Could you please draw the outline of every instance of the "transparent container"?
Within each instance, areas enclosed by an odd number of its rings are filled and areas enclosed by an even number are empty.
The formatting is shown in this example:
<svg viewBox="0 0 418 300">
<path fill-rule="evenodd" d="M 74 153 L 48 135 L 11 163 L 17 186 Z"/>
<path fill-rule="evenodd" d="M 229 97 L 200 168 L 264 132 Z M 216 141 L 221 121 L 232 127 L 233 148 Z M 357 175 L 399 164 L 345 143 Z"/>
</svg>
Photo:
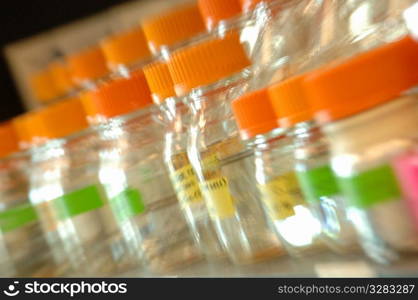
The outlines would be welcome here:
<svg viewBox="0 0 418 300">
<path fill-rule="evenodd" d="M 177 198 L 170 181 L 169 175 L 164 164 L 163 151 L 163 127 L 154 117 L 158 108 L 152 105 L 127 115 L 111 118 L 107 123 L 102 125 L 100 133 L 103 145 L 100 151 L 101 160 L 100 177 L 113 208 L 114 213 L 118 216 L 119 225 L 127 242 L 131 249 L 138 249 L 140 256 L 151 271 L 163 272 L 195 262 L 200 259 L 200 255 L 178 202 Z"/>
<path fill-rule="evenodd" d="M 359 0 L 347 1 L 331 0 L 327 1 L 305 0 L 274 0 L 261 2 L 252 13 L 264 26 L 263 34 L 259 38 L 258 49 L 252 57 L 254 68 L 255 80 L 264 82 L 265 85 L 305 72 L 315 69 L 333 61 L 339 61 L 379 46 L 384 42 L 394 41 L 408 33 L 403 16 L 404 11 L 417 1 L 411 0 L 400 1 L 382 0 Z"/>
<path fill-rule="evenodd" d="M 205 257 L 209 259 L 216 259 L 224 256 L 223 248 L 218 238 L 213 224 L 208 213 L 199 184 L 198 179 L 187 155 L 188 128 L 190 123 L 191 115 L 187 106 L 183 103 L 181 98 L 174 97 L 165 100 L 164 105 L 167 114 L 166 116 L 170 121 L 165 138 L 165 146 L 164 150 L 165 162 L 169 170 L 171 179 L 182 207 L 184 213 L 188 221 L 196 241 Z"/>
<path fill-rule="evenodd" d="M 230 101 L 245 86 L 249 75 L 246 71 L 212 86 L 194 91 L 187 100 L 194 113 L 193 121 L 190 130 L 188 152 L 189 158 L 198 176 L 205 199 L 212 219 L 215 224 L 218 234 L 230 258 L 234 263 L 243 264 L 251 263 L 275 257 L 282 253 L 281 245 L 270 227 L 259 201 L 259 195 L 256 184 L 254 160 L 252 151 L 247 149 L 239 137 L 237 128 L 230 107 Z"/>
<path fill-rule="evenodd" d="M 249 150 L 253 151 L 255 166 L 254 173 L 256 184 L 260 194 L 260 200 L 267 215 L 283 245 L 289 253 L 295 256 L 299 256 L 325 248 L 322 239 L 322 228 L 318 217 L 313 214 L 308 202 L 304 199 L 295 169 L 295 159 L 294 154 L 295 148 L 292 130 L 279 128 L 277 121 L 279 117 L 275 113 L 271 104 L 268 88 L 258 90 L 248 93 L 232 101 L 232 108 L 239 127 L 241 137 L 246 143 Z"/>
<path fill-rule="evenodd" d="M 305 73 L 277 83 L 268 87 L 268 97 L 275 114 L 277 122 L 281 128 L 287 130 L 287 135 L 293 140 L 294 154 L 294 167 L 301 190 L 312 212 L 321 222 L 324 241 L 334 250 L 340 252 L 347 252 L 356 251 L 358 245 L 354 228 L 346 213 L 346 202 L 338 185 L 330 166 L 329 144 L 320 127 L 314 119 L 303 85 L 303 81 L 310 73 Z"/>
<path fill-rule="evenodd" d="M 183 102 L 183 95 L 175 98 L 174 85 L 165 63 L 170 60 L 171 54 L 207 38 L 212 34 L 207 35 L 203 18 L 212 17 L 202 13 L 202 8 L 207 13 L 216 15 L 216 26 L 208 26 L 214 35 L 222 35 L 234 28 L 241 37 L 250 52 L 254 46 L 254 41 L 257 37 L 256 30 L 250 32 L 252 28 L 258 26 L 258 31 L 261 31 L 261 24 L 256 24 L 256 20 L 248 17 L 224 20 L 239 12 L 238 2 L 234 1 L 201 1 L 197 4 L 185 5 L 165 12 L 158 16 L 149 18 L 143 22 L 144 30 L 149 42 L 149 46 L 155 57 L 155 61 L 144 69 L 154 97 L 154 102 L 159 105 L 164 115 L 162 119 L 166 127 L 165 144 L 165 162 L 170 173 L 170 177 L 184 213 L 198 245 L 205 257 L 209 259 L 220 258 L 224 256 L 223 248 L 207 210 L 196 175 L 187 154 L 188 129 L 191 117 L 191 111 Z M 230 7 L 229 2 L 232 2 L 232 10 L 224 11 Z"/>
<path fill-rule="evenodd" d="M 39 216 L 45 234 L 58 262 L 68 262 L 76 273 L 91 276 L 109 275 L 125 270 L 135 264 L 135 260 L 128 256 L 121 234 L 111 210 L 103 187 L 100 183 L 98 176 L 99 166 L 99 140 L 95 131 L 91 129 L 79 131 L 87 126 L 84 115 L 79 115 L 81 106 L 77 98 L 56 105 L 43 112 L 38 124 L 32 126 L 45 125 L 46 132 L 50 139 L 45 143 L 31 149 L 32 169 L 31 167 L 29 197 Z M 67 112 L 68 116 L 62 115 Z"/>
<path fill-rule="evenodd" d="M 305 200 L 300 187 L 294 167 L 295 166 L 294 153 L 295 149 L 292 136 L 287 134 L 281 129 L 278 129 L 267 134 L 256 137 L 254 141 L 254 148 L 256 168 L 256 177 L 259 188 L 268 213 L 284 245 L 292 255 L 298 256 L 317 251 L 325 248 L 322 238 L 322 228 L 320 220 L 317 215 L 313 214 L 308 202 Z"/>
<path fill-rule="evenodd" d="M 323 123 L 323 130 L 330 142 L 332 168 L 337 177 L 339 185 L 349 205 L 348 214 L 355 226 L 363 247 L 369 256 L 379 262 L 386 262 L 396 259 L 400 253 L 417 253 L 418 240 L 417 229 L 413 222 L 411 211 L 401 192 L 401 188 L 393 167 L 393 160 L 407 152 L 415 146 L 417 134 L 417 100 L 415 91 L 404 93 L 417 84 L 416 68 L 418 43 L 407 37 L 356 56 L 338 65 L 332 65 L 321 70 L 308 77 L 305 83 L 318 119 Z"/>
<path fill-rule="evenodd" d="M 128 264 L 122 239 L 115 220 L 112 214 L 103 189 L 99 182 L 98 175 L 99 160 L 95 152 L 99 150 L 92 145 L 95 133 L 91 133 L 64 139 L 53 140 L 33 150 L 33 166 L 30 197 L 32 202 L 41 218 L 52 247 L 58 252 L 59 261 L 68 260 L 73 268 L 81 274 L 99 275 L 112 274 L 123 268 Z"/>
<path fill-rule="evenodd" d="M 349 208 L 349 214 L 357 228 L 362 238 L 363 246 L 372 257 L 380 255 L 391 260 L 395 254 L 392 250 L 418 252 L 418 241 L 417 228 L 410 222 L 408 209 L 404 202 L 391 165 L 393 159 L 412 148 L 416 141 L 417 115 L 418 111 L 417 96 L 405 98 L 353 117 L 332 126 L 326 126 L 324 130 L 331 140 L 333 152 L 332 165 L 345 194 L 350 197 L 350 201 L 359 201 L 358 206 Z M 366 141 L 360 137 L 360 132 L 366 128 L 376 133 L 373 137 L 368 136 Z M 345 147 L 346 142 L 339 142 L 344 139 L 348 140 L 355 134 L 357 142 Z M 378 122 L 383 118 L 386 122 Z M 396 115 L 391 118 L 392 114 Z"/>
<path fill-rule="evenodd" d="M 33 276 L 38 273 L 41 268 L 49 267 L 48 272 L 40 272 L 41 276 L 59 276 L 58 267 L 55 263 L 48 244 L 43 234 L 41 225 L 39 221 L 37 213 L 28 200 L 28 192 L 29 188 L 28 175 L 30 171 L 30 156 L 28 152 L 17 152 L 1 159 L 0 162 L 0 196 L 1 201 L 0 220 L 0 251 L 1 255 L 0 266 L 0 273 L 2 277 L 22 277 Z"/>
<path fill-rule="evenodd" d="M 251 263 L 275 257 L 282 253 L 281 245 L 267 221 L 259 200 L 259 196 L 254 177 L 254 163 L 251 150 L 246 149 L 245 145 L 240 138 L 236 123 L 231 110 L 230 102 L 245 90 L 251 75 L 249 68 L 250 63 L 251 45 L 241 36 L 250 20 L 236 23 L 224 32 L 213 32 L 196 40 L 190 44 L 171 53 L 168 60 L 169 70 L 175 84 L 176 95 L 185 96 L 184 101 L 191 110 L 193 117 L 190 125 L 187 151 L 189 159 L 196 173 L 210 215 L 215 225 L 219 238 L 223 244 L 229 257 L 234 263 L 243 264 Z"/>
<path fill-rule="evenodd" d="M 217 259 L 225 256 L 220 242 L 216 234 L 214 226 L 210 219 L 195 172 L 192 167 L 188 158 L 187 152 L 188 129 L 191 119 L 191 113 L 188 107 L 184 103 L 182 97 L 175 97 L 174 84 L 172 80 L 166 62 L 159 60 L 147 65 L 144 69 L 144 73 L 152 93 L 153 100 L 163 114 L 162 125 L 165 131 L 164 154 L 164 161 L 168 169 L 171 181 L 184 214 L 199 248 L 207 259 Z"/>
</svg>

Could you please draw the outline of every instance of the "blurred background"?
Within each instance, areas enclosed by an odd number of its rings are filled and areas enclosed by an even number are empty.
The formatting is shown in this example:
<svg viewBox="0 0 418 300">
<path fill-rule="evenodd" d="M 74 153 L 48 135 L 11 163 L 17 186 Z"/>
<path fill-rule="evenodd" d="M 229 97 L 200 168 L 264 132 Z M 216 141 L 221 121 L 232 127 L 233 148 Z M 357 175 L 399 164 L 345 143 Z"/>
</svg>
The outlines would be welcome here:
<svg viewBox="0 0 418 300">
<path fill-rule="evenodd" d="M 0 89 L 1 97 L 0 122 L 18 115 L 26 110 L 37 107 L 40 103 L 36 101 L 28 81 L 32 75 L 43 68 L 50 62 L 57 61 L 64 55 L 75 51 L 92 44 L 110 33 L 119 31 L 137 24 L 142 17 L 159 11 L 179 1 L 173 0 L 169 1 L 163 0 L 99 0 L 78 1 L 36 0 L 29 1 L 19 0 L 2 2 L 0 12 L 1 16 L 0 45 L 2 51 L 0 62 Z"/>
</svg>

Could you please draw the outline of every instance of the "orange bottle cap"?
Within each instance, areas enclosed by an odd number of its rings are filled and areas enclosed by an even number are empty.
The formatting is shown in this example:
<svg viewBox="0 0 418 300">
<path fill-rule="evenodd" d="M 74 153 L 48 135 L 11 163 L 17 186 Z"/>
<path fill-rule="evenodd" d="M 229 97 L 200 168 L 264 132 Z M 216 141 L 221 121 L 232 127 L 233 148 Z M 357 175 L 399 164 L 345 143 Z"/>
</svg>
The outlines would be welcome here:
<svg viewBox="0 0 418 300">
<path fill-rule="evenodd" d="M 103 52 L 99 46 L 94 46 L 74 54 L 68 57 L 68 64 L 70 69 L 71 75 L 74 81 L 94 80 L 104 76 L 108 73 L 108 69 L 106 65 L 106 61 Z"/>
<path fill-rule="evenodd" d="M 108 64 L 111 68 L 115 68 L 117 66 L 121 64 L 128 65 L 142 60 L 146 58 L 151 55 L 150 53 L 144 33 L 141 27 L 137 27 L 130 30 L 123 32 L 117 34 L 107 38 L 101 42 L 101 46 Z"/>
<path fill-rule="evenodd" d="M 29 119 L 30 121 L 29 125 L 34 126 L 35 130 L 32 131 L 32 140 L 35 138 L 46 138 L 51 139 L 58 138 L 62 138 L 87 128 L 88 126 L 85 112 L 80 99 L 78 98 L 72 98 L 58 102 L 60 103 L 49 106 L 35 114 L 34 117 Z"/>
<path fill-rule="evenodd" d="M 28 148 L 31 141 L 31 135 L 29 131 L 29 126 L 26 125 L 29 123 L 28 119 L 36 112 L 29 112 L 18 116 L 13 119 L 12 122 L 19 141 L 19 145 L 20 149 L 26 149 Z"/>
<path fill-rule="evenodd" d="M 30 76 L 30 84 L 34 95 L 39 102 L 45 103 L 56 98 L 60 96 L 60 92 L 54 81 L 53 77 L 49 69 L 44 69 Z"/>
<path fill-rule="evenodd" d="M 236 32 L 230 32 L 222 39 L 216 38 L 204 41 L 197 44 L 186 47 L 173 52 L 168 63 L 169 70 L 175 85 L 176 92 L 180 95 L 184 94 L 195 88 L 213 83 L 224 78 L 232 75 L 248 67 L 251 63 L 243 47 L 240 43 L 239 36 Z"/>
<path fill-rule="evenodd" d="M 45 141 L 49 138 L 45 123 L 44 122 L 41 115 L 47 110 L 57 104 L 52 105 L 48 106 L 33 112 L 31 112 L 25 116 L 24 116 L 22 124 L 22 128 L 24 139 L 20 138 L 20 142 L 24 142 L 21 148 L 26 149 Z"/>
<path fill-rule="evenodd" d="M 0 124 L 0 157 L 3 157 L 8 155 L 19 150 L 18 141 L 18 137 L 12 122 L 8 122 Z"/>
<path fill-rule="evenodd" d="M 143 29 L 152 52 L 158 52 L 161 46 L 172 46 L 180 42 L 190 38 L 206 30 L 205 26 L 197 5 L 195 4 L 187 4 L 165 12 L 161 14 L 147 19 L 142 22 Z"/>
<path fill-rule="evenodd" d="M 207 28 L 213 28 L 218 22 L 232 18 L 240 14 L 241 12 L 241 6 L 239 0 L 198 0 L 198 3 L 201 14 L 206 23 Z"/>
<path fill-rule="evenodd" d="M 67 64 L 65 63 L 60 62 L 56 61 L 49 64 L 48 68 L 49 68 L 52 78 L 60 93 L 62 95 L 69 92 L 74 86 L 74 84 L 71 78 L 70 72 Z"/>
<path fill-rule="evenodd" d="M 80 99 L 87 117 L 87 120 L 89 124 L 94 125 L 100 123 L 97 119 L 99 116 L 98 112 L 95 105 L 94 104 L 92 99 L 92 95 L 94 92 L 89 90 L 85 90 L 79 94 Z"/>
<path fill-rule="evenodd" d="M 164 101 L 164 99 L 175 96 L 174 84 L 172 79 L 166 62 L 158 61 L 158 62 L 154 62 L 148 65 L 143 68 L 144 73 L 150 89 L 153 95 L 154 101 L 158 104 Z"/>
<path fill-rule="evenodd" d="M 279 127 L 277 121 L 277 117 L 273 110 L 267 89 L 266 88 L 245 94 L 232 102 L 232 107 L 240 132 L 242 139 L 249 139 L 257 135 L 264 134 L 274 129 Z"/>
<path fill-rule="evenodd" d="M 307 76 L 305 82 L 307 95 L 314 112 L 319 122 L 326 122 L 338 120 L 359 113 L 395 98 L 405 91 L 418 84 L 418 43 L 410 37 L 405 38 L 359 55 L 337 65 L 332 65 L 320 69 Z"/>
<path fill-rule="evenodd" d="M 278 117 L 278 121 L 281 127 L 291 127 L 301 122 L 305 122 L 310 120 L 313 118 L 309 103 L 305 94 L 303 82 L 306 76 L 307 75 L 299 75 L 273 85 L 268 89 L 273 108 Z"/>
<path fill-rule="evenodd" d="M 94 111 L 98 114 L 106 118 L 110 118 L 128 113 L 145 107 L 153 103 L 152 100 L 151 94 L 144 75 L 142 71 L 133 72 L 130 78 L 120 78 L 104 84 L 91 94 L 92 105 L 94 105 Z"/>
</svg>

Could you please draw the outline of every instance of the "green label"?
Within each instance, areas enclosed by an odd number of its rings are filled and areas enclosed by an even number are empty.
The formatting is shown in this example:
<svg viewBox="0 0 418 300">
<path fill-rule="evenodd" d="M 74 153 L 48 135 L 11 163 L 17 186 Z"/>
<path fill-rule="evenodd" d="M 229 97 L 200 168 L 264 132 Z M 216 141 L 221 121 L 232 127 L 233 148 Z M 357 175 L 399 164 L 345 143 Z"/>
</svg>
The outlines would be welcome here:
<svg viewBox="0 0 418 300">
<path fill-rule="evenodd" d="M 142 198 L 140 192 L 136 189 L 128 188 L 110 200 L 111 207 L 119 221 L 123 221 L 134 216 L 139 214 L 145 211 L 145 205 Z"/>
<path fill-rule="evenodd" d="M 395 175 L 391 167 L 387 165 L 384 165 L 348 178 L 342 177 L 338 177 L 338 181 L 343 192 L 346 196 L 351 205 L 363 208 L 369 207 L 375 204 L 397 199 L 401 197 L 401 192 Z"/>
<path fill-rule="evenodd" d="M 93 185 L 64 195 L 59 198 L 55 199 L 55 205 L 58 212 L 58 217 L 61 219 L 66 219 L 90 211 L 97 209 L 101 207 L 106 203 L 98 186 Z"/>
<path fill-rule="evenodd" d="M 329 165 L 324 165 L 324 166 L 304 171 L 298 171 L 297 174 L 300 185 L 303 193 L 308 202 L 317 202 L 322 197 L 330 196 L 339 194 L 340 192 L 336 179 Z"/>
<path fill-rule="evenodd" d="M 38 219 L 35 209 L 29 204 L 24 204 L 8 210 L 0 212 L 0 230 L 3 232 L 8 232 L 23 226 Z"/>
</svg>

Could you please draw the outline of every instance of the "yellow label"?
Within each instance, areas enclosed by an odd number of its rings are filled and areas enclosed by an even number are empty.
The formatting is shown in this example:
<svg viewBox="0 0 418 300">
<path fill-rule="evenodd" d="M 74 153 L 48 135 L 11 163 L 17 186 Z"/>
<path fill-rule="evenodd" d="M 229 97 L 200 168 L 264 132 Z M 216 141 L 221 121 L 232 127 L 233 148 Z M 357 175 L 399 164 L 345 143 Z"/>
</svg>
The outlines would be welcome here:
<svg viewBox="0 0 418 300">
<path fill-rule="evenodd" d="M 189 205 L 193 203 L 199 202 L 203 200 L 201 192 L 197 178 L 195 173 L 191 165 L 189 164 L 177 170 L 171 174 L 172 181 L 178 197 L 182 205 Z"/>
<path fill-rule="evenodd" d="M 303 203 L 303 200 L 297 178 L 294 172 L 290 172 L 275 178 L 267 183 L 259 186 L 260 191 L 264 202 L 266 206 L 271 217 L 275 220 L 280 220 L 295 215 L 294 207 L 299 204 Z"/>
<path fill-rule="evenodd" d="M 208 180 L 202 184 L 202 191 L 206 199 L 209 212 L 212 218 L 220 218 L 220 219 L 232 217 L 235 212 L 235 207 L 233 199 L 230 192 L 228 182 L 225 177 L 219 177 L 214 179 Z"/>
<path fill-rule="evenodd" d="M 216 154 L 211 154 L 203 159 L 202 164 L 205 170 L 210 170 L 214 169 L 219 168 L 219 160 Z"/>
</svg>

